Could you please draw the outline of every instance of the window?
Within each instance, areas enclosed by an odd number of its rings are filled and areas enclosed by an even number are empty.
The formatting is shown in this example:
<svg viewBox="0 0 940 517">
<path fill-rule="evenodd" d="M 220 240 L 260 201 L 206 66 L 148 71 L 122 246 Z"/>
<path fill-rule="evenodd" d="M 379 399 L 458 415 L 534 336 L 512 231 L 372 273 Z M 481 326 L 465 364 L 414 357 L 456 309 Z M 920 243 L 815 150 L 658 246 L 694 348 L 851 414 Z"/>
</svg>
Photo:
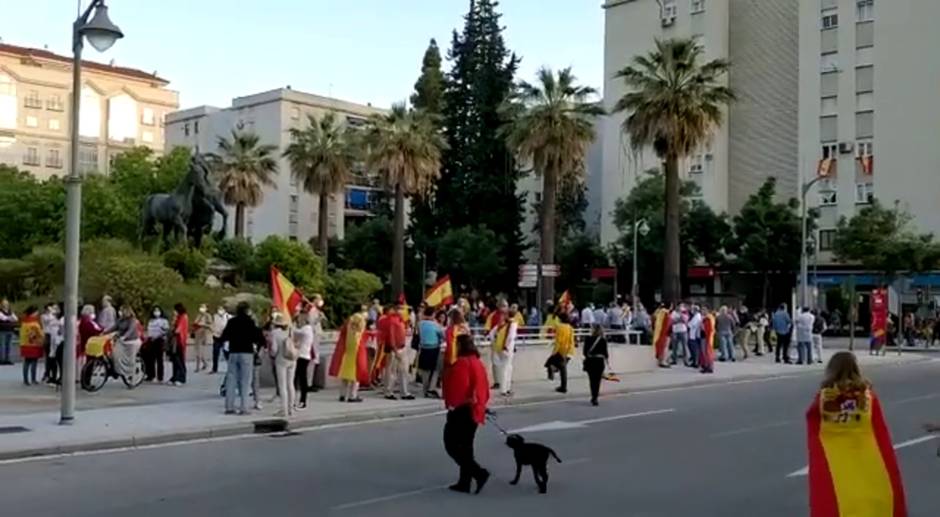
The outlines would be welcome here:
<svg viewBox="0 0 940 517">
<path fill-rule="evenodd" d="M 33 128 L 37 128 L 39 124 L 38 119 L 37 117 L 33 116 L 27 116 L 25 122 L 27 127 Z"/>
<path fill-rule="evenodd" d="M 690 6 L 690 10 L 692 14 L 701 13 L 705 11 L 706 0 L 691 0 Z"/>
<path fill-rule="evenodd" d="M 59 95 L 53 95 L 47 99 L 46 104 L 47 110 L 54 111 L 64 111 L 64 105 L 62 99 Z"/>
<path fill-rule="evenodd" d="M 46 162 L 46 166 L 53 168 L 62 168 L 63 164 L 59 149 L 50 149 L 47 154 Z"/>
<path fill-rule="evenodd" d="M 137 102 L 127 94 L 122 94 L 112 97 L 109 101 L 108 124 L 108 139 L 121 142 L 126 141 L 135 141 L 138 134 Z"/>
<path fill-rule="evenodd" d="M 859 158 L 873 156 L 873 140 L 858 140 L 856 143 L 856 157 Z"/>
<path fill-rule="evenodd" d="M 820 112 L 821 116 L 825 116 L 836 115 L 838 111 L 838 97 L 825 97 L 821 99 L 821 110 Z"/>
<path fill-rule="evenodd" d="M 154 112 L 152 108 L 148 108 L 144 107 L 142 113 L 142 119 L 141 121 L 143 125 L 153 126 L 155 122 L 155 116 Z"/>
<path fill-rule="evenodd" d="M 821 14 L 821 28 L 825 30 L 826 29 L 830 29 L 838 27 L 838 8 L 830 8 L 828 9 L 824 9 Z"/>
<path fill-rule="evenodd" d="M 153 132 L 149 131 L 143 131 L 141 137 L 142 141 L 145 143 L 153 143 L 154 137 Z"/>
<path fill-rule="evenodd" d="M 874 199 L 873 184 L 872 182 L 856 183 L 856 204 L 870 204 Z"/>
<path fill-rule="evenodd" d="M 367 124 L 367 120 L 360 117 L 348 116 L 346 118 L 346 124 L 350 127 L 355 128 L 359 128 Z"/>
<path fill-rule="evenodd" d="M 39 155 L 38 152 L 38 148 L 34 147 L 28 147 L 24 156 L 23 161 L 24 165 L 29 165 L 36 166 L 40 165 Z"/>
<path fill-rule="evenodd" d="M 52 118 L 54 119 L 48 119 L 48 129 L 51 130 L 56 131 L 60 130 L 60 123 L 59 119 Z"/>
<path fill-rule="evenodd" d="M 190 136 L 190 127 L 189 123 L 185 123 L 183 127 L 184 135 L 185 136 L 187 137 Z"/>
<path fill-rule="evenodd" d="M 832 97 L 838 95 L 839 83 L 839 78 L 841 74 L 835 73 L 823 73 L 821 76 L 821 97 Z"/>
<path fill-rule="evenodd" d="M 838 136 L 838 117 L 834 116 L 825 116 L 820 118 L 820 139 L 823 141 L 836 141 Z"/>
<path fill-rule="evenodd" d="M 839 154 L 838 149 L 838 143 L 833 142 L 831 143 L 822 143 L 822 159 L 837 159 Z"/>
<path fill-rule="evenodd" d="M 291 109 L 290 116 L 291 120 L 299 120 L 300 118 L 300 109 L 297 107 L 292 107 Z"/>
<path fill-rule="evenodd" d="M 16 89 L 16 85 L 11 77 L 0 72 L 0 128 L 11 129 L 16 129 L 17 125 L 17 112 L 18 106 Z"/>
<path fill-rule="evenodd" d="M 819 251 L 832 251 L 834 242 L 836 235 L 836 229 L 820 229 L 818 232 Z"/>
<path fill-rule="evenodd" d="M 871 92 L 874 88 L 874 72 L 872 66 L 868 66 L 864 67 L 860 67 L 856 68 L 856 92 Z"/>
<path fill-rule="evenodd" d="M 94 173 L 98 171 L 98 152 L 97 147 L 87 146 L 83 146 L 79 148 L 78 167 L 80 173 Z"/>
<path fill-rule="evenodd" d="M 855 117 L 856 131 L 855 139 L 867 139 L 874 136 L 874 111 L 867 111 L 865 112 L 858 112 Z"/>
<path fill-rule="evenodd" d="M 677 14 L 677 9 L 676 0 L 663 0 L 662 5 L 662 18 L 664 19 L 675 18 Z"/>
<path fill-rule="evenodd" d="M 24 100 L 24 106 L 28 108 L 42 108 L 43 104 L 38 91 L 34 90 L 30 90 Z"/>
<path fill-rule="evenodd" d="M 199 121 L 197 120 L 198 121 L 194 121 L 194 125 L 193 128 L 194 134 L 198 135 L 199 133 Z"/>
<path fill-rule="evenodd" d="M 870 66 L 873 64 L 874 52 L 874 47 L 869 46 L 867 47 L 856 48 L 856 66 L 861 67 L 866 66 Z"/>
<path fill-rule="evenodd" d="M 872 111 L 874 108 L 874 97 L 872 92 L 867 92 L 865 93 L 858 93 L 856 96 L 856 112 Z"/>
<path fill-rule="evenodd" d="M 861 22 L 870 21 L 874 19 L 874 0 L 857 0 L 857 21 Z"/>
<path fill-rule="evenodd" d="M 92 138 L 99 138 L 101 126 L 101 107 L 100 96 L 92 89 L 86 86 L 81 90 L 81 104 L 79 130 L 80 136 Z"/>
<path fill-rule="evenodd" d="M 837 185 L 835 180 L 831 178 L 819 180 L 818 184 L 819 204 L 821 206 L 833 206 L 837 205 Z"/>
<path fill-rule="evenodd" d="M 689 171 L 690 174 L 702 174 L 704 171 L 704 157 L 701 153 L 690 158 Z"/>
<path fill-rule="evenodd" d="M 821 55 L 820 63 L 821 71 L 824 72 L 833 72 L 839 70 L 838 56 L 838 52 L 829 52 Z"/>
</svg>

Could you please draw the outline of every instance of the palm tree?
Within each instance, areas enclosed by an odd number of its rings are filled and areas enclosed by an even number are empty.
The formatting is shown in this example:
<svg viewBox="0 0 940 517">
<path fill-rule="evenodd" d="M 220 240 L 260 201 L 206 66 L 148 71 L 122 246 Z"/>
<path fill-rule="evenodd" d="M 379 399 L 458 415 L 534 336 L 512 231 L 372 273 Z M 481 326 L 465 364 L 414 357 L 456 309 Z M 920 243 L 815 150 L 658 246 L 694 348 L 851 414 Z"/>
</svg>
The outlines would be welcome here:
<svg viewBox="0 0 940 517">
<path fill-rule="evenodd" d="M 681 295 L 680 274 L 680 197 L 679 160 L 690 155 L 706 143 L 715 129 L 723 122 L 723 111 L 735 98 L 733 91 L 722 83 L 722 78 L 728 71 L 730 62 L 719 59 L 703 63 L 704 49 L 693 39 L 656 40 L 654 49 L 646 55 L 638 55 L 614 77 L 623 79 L 628 91 L 615 105 L 614 111 L 628 113 L 621 129 L 629 136 L 634 151 L 650 146 L 665 163 L 665 228 L 663 298 L 668 301 L 678 300 Z"/>
<path fill-rule="evenodd" d="M 278 167 L 275 153 L 278 149 L 276 145 L 261 144 L 258 135 L 248 132 L 240 132 L 233 130 L 230 140 L 219 136 L 218 145 L 219 153 L 214 156 L 215 167 L 220 176 L 219 186 L 225 203 L 236 207 L 235 230 L 236 237 L 243 237 L 245 228 L 245 207 L 257 207 L 263 199 L 263 187 L 277 185 L 272 177 L 277 171 Z"/>
<path fill-rule="evenodd" d="M 509 147 L 523 159 L 530 160 L 536 173 L 541 175 L 543 183 L 540 219 L 540 259 L 543 264 L 553 264 L 555 256 L 555 236 L 556 202 L 559 185 L 572 184 L 583 180 L 587 150 L 595 138 L 595 119 L 605 113 L 602 107 L 591 98 L 598 93 L 595 89 L 577 84 L 570 67 L 563 69 L 556 74 L 549 68 L 543 67 L 536 74 L 537 81 L 535 85 L 524 81 L 519 83 L 514 94 L 503 110 L 508 122 L 503 128 Z M 544 282 L 545 293 L 553 297 L 553 277 Z"/>
<path fill-rule="evenodd" d="M 406 196 L 425 195 L 435 179 L 440 176 L 441 154 L 446 144 L 435 124 L 432 116 L 422 111 L 408 110 L 404 104 L 395 104 L 387 115 L 373 115 L 364 135 L 367 149 L 367 162 L 369 169 L 380 174 L 386 189 L 394 193 L 394 242 L 392 266 L 392 287 L 394 297 L 404 292 L 404 200 Z"/>
<path fill-rule="evenodd" d="M 290 128 L 292 142 L 283 154 L 288 158 L 293 176 L 302 186 L 306 192 L 319 195 L 318 225 L 318 251 L 325 261 L 328 255 L 329 196 L 343 190 L 355 160 L 353 150 L 351 129 L 346 128 L 338 123 L 336 113 L 331 111 L 318 120 L 312 115 L 308 117 L 309 126 L 304 129 Z"/>
</svg>

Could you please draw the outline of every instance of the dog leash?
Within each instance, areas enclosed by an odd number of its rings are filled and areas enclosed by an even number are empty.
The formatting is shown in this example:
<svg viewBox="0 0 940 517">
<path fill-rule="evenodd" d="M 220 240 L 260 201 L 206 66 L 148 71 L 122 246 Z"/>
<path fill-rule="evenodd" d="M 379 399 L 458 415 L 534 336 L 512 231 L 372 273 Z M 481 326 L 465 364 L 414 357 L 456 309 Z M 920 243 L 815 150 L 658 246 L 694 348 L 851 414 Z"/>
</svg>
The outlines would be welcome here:
<svg viewBox="0 0 940 517">
<path fill-rule="evenodd" d="M 488 419 L 498 431 L 505 436 L 509 436 L 509 433 L 502 427 L 499 424 L 495 413 L 487 409 L 486 415 L 487 421 Z"/>
</svg>

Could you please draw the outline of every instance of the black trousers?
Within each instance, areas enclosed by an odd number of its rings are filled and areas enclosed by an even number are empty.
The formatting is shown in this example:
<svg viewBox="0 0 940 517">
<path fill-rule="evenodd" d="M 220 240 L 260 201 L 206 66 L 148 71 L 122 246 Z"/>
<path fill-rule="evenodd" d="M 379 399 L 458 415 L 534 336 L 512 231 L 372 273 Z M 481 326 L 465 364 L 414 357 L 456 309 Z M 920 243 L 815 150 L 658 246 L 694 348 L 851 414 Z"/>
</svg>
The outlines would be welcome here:
<svg viewBox="0 0 940 517">
<path fill-rule="evenodd" d="M 597 401 L 604 371 L 606 367 L 606 364 L 603 358 L 598 358 L 593 357 L 585 359 L 584 368 L 588 376 L 591 396 L 591 401 Z"/>
<path fill-rule="evenodd" d="M 55 356 L 51 351 L 51 337 L 46 335 L 44 347 L 45 355 L 45 367 L 43 377 L 43 381 L 55 383 L 58 379 L 58 363 Z"/>
<path fill-rule="evenodd" d="M 308 369 L 311 359 L 298 358 L 296 362 L 296 367 L 294 383 L 299 393 L 299 400 L 301 404 L 306 404 L 307 400 L 307 394 L 309 390 L 308 381 Z"/>
<path fill-rule="evenodd" d="M 789 351 L 791 339 L 791 334 L 781 334 L 777 333 L 777 342 L 775 350 L 775 358 L 776 362 L 781 362 L 781 353 L 783 362 L 790 363 Z"/>
<path fill-rule="evenodd" d="M 185 351 L 184 347 L 177 346 L 176 349 L 169 354 L 172 367 L 172 375 L 170 381 L 173 382 L 179 382 L 185 384 L 186 382 L 187 371 L 186 370 Z"/>
<path fill-rule="evenodd" d="M 554 354 L 546 361 L 545 366 L 548 370 L 549 379 L 553 379 L 553 372 L 557 370 L 560 378 L 560 384 L 559 388 L 562 390 L 567 390 L 567 366 L 569 358 L 558 354 Z"/>
<path fill-rule="evenodd" d="M 474 439 L 478 424 L 473 420 L 471 405 L 464 405 L 448 412 L 443 433 L 444 446 L 447 453 L 459 467 L 459 475 L 458 486 L 469 489 L 472 480 L 479 477 L 485 470 L 474 459 Z"/>
<path fill-rule="evenodd" d="M 165 371 L 164 357 L 165 349 L 165 340 L 162 338 L 149 340 L 146 345 L 142 356 L 144 364 L 145 374 L 145 378 L 149 381 L 156 380 L 163 383 Z"/>
<path fill-rule="evenodd" d="M 213 340 L 212 366 L 211 373 L 218 373 L 218 368 L 219 360 L 223 347 L 223 342 L 219 337 L 214 337 Z"/>
</svg>

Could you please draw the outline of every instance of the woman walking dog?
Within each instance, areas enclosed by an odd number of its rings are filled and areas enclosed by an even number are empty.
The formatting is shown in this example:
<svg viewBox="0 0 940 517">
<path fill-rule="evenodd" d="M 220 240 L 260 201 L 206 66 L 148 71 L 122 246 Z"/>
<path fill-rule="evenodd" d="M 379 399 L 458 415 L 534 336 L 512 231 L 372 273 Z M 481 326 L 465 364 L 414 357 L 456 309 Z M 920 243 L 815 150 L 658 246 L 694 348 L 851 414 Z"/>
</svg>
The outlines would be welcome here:
<svg viewBox="0 0 940 517">
<path fill-rule="evenodd" d="M 490 394 L 487 374 L 471 335 L 463 334 L 456 337 L 457 360 L 449 367 L 445 369 L 443 384 L 443 395 L 448 412 L 443 433 L 444 446 L 446 451 L 459 467 L 459 480 L 448 488 L 453 491 L 467 493 L 471 492 L 471 482 L 476 481 L 476 493 L 480 492 L 488 480 L 490 473 L 479 465 L 474 458 L 474 440 L 477 427 L 484 424 Z"/>
</svg>

